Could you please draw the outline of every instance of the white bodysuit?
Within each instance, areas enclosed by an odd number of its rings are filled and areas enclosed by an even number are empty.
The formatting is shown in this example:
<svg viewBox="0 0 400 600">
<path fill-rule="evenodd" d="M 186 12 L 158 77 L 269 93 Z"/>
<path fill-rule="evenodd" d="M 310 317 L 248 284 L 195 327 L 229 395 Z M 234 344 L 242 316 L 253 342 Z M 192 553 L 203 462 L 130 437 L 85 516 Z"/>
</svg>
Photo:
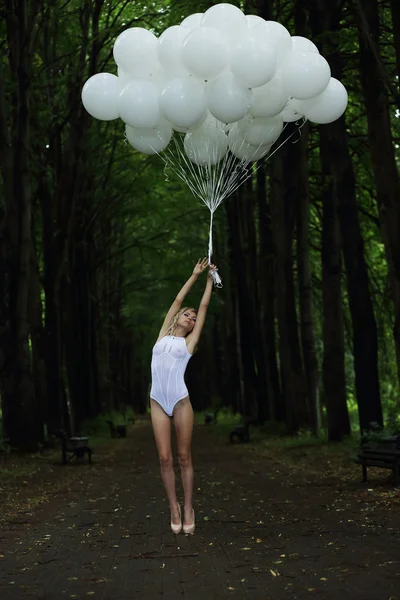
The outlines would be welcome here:
<svg viewBox="0 0 400 600">
<path fill-rule="evenodd" d="M 153 349 L 151 366 L 152 378 L 152 384 L 150 394 L 150 398 L 159 403 L 168 416 L 172 416 L 174 407 L 178 401 L 188 396 L 188 391 L 184 380 L 184 376 L 187 365 L 192 355 L 187 348 L 185 337 L 165 336 L 154 345 Z"/>
</svg>

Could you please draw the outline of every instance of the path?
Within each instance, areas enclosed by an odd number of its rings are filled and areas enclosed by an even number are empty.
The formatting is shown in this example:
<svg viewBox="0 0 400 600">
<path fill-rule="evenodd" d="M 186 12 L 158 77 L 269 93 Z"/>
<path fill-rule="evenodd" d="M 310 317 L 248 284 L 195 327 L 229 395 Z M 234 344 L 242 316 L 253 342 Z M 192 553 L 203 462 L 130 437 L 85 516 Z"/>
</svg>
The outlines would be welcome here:
<svg viewBox="0 0 400 600">
<path fill-rule="evenodd" d="M 38 599 L 57 600 L 65 598 L 115 600 L 152 599 L 216 600 L 227 598 L 259 600 L 311 599 L 336 600 L 400 600 L 400 516 L 398 505 L 391 510 L 368 499 L 368 489 L 359 495 L 360 483 L 341 484 L 331 479 L 305 481 L 300 472 L 291 472 L 276 461 L 217 441 L 205 426 L 197 426 L 195 434 L 196 502 L 197 529 L 194 536 L 173 536 L 169 529 L 169 515 L 158 473 L 158 466 L 150 425 L 146 420 L 135 426 L 118 456 L 89 468 L 85 466 L 76 467 L 81 475 L 68 490 L 0 530 L 0 600 Z"/>
</svg>

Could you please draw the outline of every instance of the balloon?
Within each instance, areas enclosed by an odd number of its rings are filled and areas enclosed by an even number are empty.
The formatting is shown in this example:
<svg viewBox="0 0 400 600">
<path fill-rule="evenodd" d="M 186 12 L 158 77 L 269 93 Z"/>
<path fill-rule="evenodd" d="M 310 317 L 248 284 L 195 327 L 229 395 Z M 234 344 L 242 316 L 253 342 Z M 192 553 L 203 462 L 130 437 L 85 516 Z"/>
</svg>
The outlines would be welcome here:
<svg viewBox="0 0 400 600">
<path fill-rule="evenodd" d="M 146 29 L 139 27 L 134 27 L 125 30 L 119 35 L 114 44 L 113 51 L 114 60 L 122 69 L 136 77 L 147 77 L 158 69 L 159 65 L 157 57 L 157 39 L 155 35 Z"/>
<path fill-rule="evenodd" d="M 286 105 L 289 99 L 288 95 L 284 89 L 282 83 L 281 73 L 278 71 L 273 79 L 265 85 L 253 90 L 253 98 L 252 103 L 249 109 L 249 114 L 255 117 L 271 117 L 280 113 Z"/>
<path fill-rule="evenodd" d="M 160 101 L 160 105 L 161 111 L 168 121 L 179 127 L 186 128 L 191 126 L 198 122 L 204 115 L 206 111 L 205 89 L 201 83 L 191 76 L 173 79 L 164 89 L 161 94 Z"/>
<path fill-rule="evenodd" d="M 179 26 L 173 26 L 166 29 L 161 35 L 158 41 L 157 54 L 159 61 L 166 71 L 176 76 L 188 75 L 188 71 L 183 63 L 181 53 L 182 44 L 188 33 L 186 29 Z"/>
<path fill-rule="evenodd" d="M 320 53 L 316 45 L 310 40 L 304 37 L 300 36 L 292 36 L 292 50 L 296 51 L 307 52 L 312 52 L 318 54 Z"/>
<path fill-rule="evenodd" d="M 252 100 L 252 94 L 251 90 L 247 89 L 240 85 L 233 76 L 228 74 L 222 76 L 208 84 L 207 91 L 207 105 L 210 112 L 217 119 L 224 123 L 232 123 L 244 117 Z"/>
<path fill-rule="evenodd" d="M 249 144 L 237 135 L 237 132 L 233 127 L 228 134 L 228 140 L 229 148 L 233 155 L 240 160 L 247 162 L 253 162 L 258 160 L 262 158 L 269 153 L 272 145 L 258 146 L 254 146 Z"/>
<path fill-rule="evenodd" d="M 170 73 L 168 73 L 165 69 L 161 68 L 159 68 L 155 73 L 150 76 L 149 80 L 153 82 L 156 86 L 160 94 L 162 92 L 164 88 L 168 85 L 173 78 Z"/>
<path fill-rule="evenodd" d="M 293 122 L 297 121 L 303 117 L 303 113 L 301 111 L 300 107 L 301 101 L 294 99 L 290 99 L 287 104 L 283 111 L 281 112 L 281 116 L 284 122 Z"/>
<path fill-rule="evenodd" d="M 211 7 L 205 12 L 201 22 L 201 27 L 211 27 L 220 31 L 229 43 L 233 43 L 247 31 L 247 23 L 246 18 L 242 11 L 234 5 L 226 3 L 220 3 Z"/>
<path fill-rule="evenodd" d="M 257 15 L 246 15 L 246 19 L 248 28 L 251 29 L 255 27 L 261 23 L 265 23 L 266 21 L 261 17 Z"/>
<path fill-rule="evenodd" d="M 108 121 L 118 118 L 119 114 L 117 105 L 118 99 L 121 89 L 121 83 L 118 77 L 109 73 L 98 73 L 89 78 L 84 85 L 82 91 L 82 101 L 85 108 L 90 115 L 96 119 Z"/>
<path fill-rule="evenodd" d="M 331 75 L 331 71 L 328 63 L 321 55 L 311 52 L 290 51 L 286 56 L 281 67 L 284 88 L 289 96 L 302 100 L 312 98 L 322 93 L 329 83 Z"/>
<path fill-rule="evenodd" d="M 348 95 L 343 83 L 332 77 L 327 87 L 321 95 L 310 100 L 299 101 L 300 109 L 304 111 L 304 115 L 311 121 L 318 124 L 325 124 L 330 123 L 336 120 L 345 112 L 348 101 Z"/>
<path fill-rule="evenodd" d="M 222 72 L 228 61 L 228 47 L 226 41 L 218 30 L 210 27 L 201 27 L 191 31 L 185 39 L 182 45 L 182 56 L 183 62 L 188 71 L 200 79 L 208 80 L 217 76 Z"/>
<path fill-rule="evenodd" d="M 132 79 L 132 75 L 131 75 L 123 70 L 122 68 L 118 67 L 117 69 L 118 77 L 120 81 L 121 85 L 121 91 Z"/>
<path fill-rule="evenodd" d="M 173 133 L 171 124 L 164 119 L 162 119 L 159 123 L 156 128 L 145 128 L 137 129 L 126 125 L 125 132 L 128 140 L 132 147 L 141 152 L 149 155 L 158 153 L 165 149 L 168 145 L 171 139 Z"/>
<path fill-rule="evenodd" d="M 243 125 L 244 140 L 248 143 L 255 146 L 273 144 L 279 137 L 283 129 L 283 119 L 280 115 L 268 118 L 250 118 L 247 124 Z"/>
<path fill-rule="evenodd" d="M 118 101 L 118 108 L 121 119 L 128 125 L 132 127 L 143 127 L 148 128 L 155 127 L 161 118 L 159 106 L 159 93 L 155 84 L 150 81 L 137 79 L 132 81 L 121 91 Z"/>
<path fill-rule="evenodd" d="M 202 116 L 199 121 L 198 121 L 192 125 L 187 127 L 180 127 L 176 125 L 172 124 L 173 130 L 182 133 L 188 133 L 195 130 L 197 128 L 204 123 L 207 117 L 208 111 L 206 111 Z"/>
<path fill-rule="evenodd" d="M 251 36 L 258 38 L 262 41 L 267 41 L 274 49 L 278 58 L 278 59 L 290 50 L 292 46 L 292 40 L 289 31 L 284 26 L 277 22 L 273 21 L 265 21 L 260 23 L 251 29 Z"/>
<path fill-rule="evenodd" d="M 202 125 L 186 135 L 184 141 L 184 147 L 186 154 L 193 163 L 202 166 L 209 166 L 217 164 L 225 155 L 228 149 L 228 142 L 227 137 L 220 124 L 214 119 L 207 118 L 203 125 Z"/>
<path fill-rule="evenodd" d="M 230 67 L 233 74 L 241 84 L 250 88 L 262 86 L 272 79 L 276 71 L 277 65 L 277 60 L 276 53 L 267 40 L 262 41 L 259 36 L 256 38 L 248 35 L 238 41 L 231 51 L 230 62 Z"/>
<path fill-rule="evenodd" d="M 201 21 L 204 13 L 195 13 L 187 17 L 181 22 L 180 27 L 182 27 L 189 30 L 192 30 L 200 27 Z"/>
</svg>

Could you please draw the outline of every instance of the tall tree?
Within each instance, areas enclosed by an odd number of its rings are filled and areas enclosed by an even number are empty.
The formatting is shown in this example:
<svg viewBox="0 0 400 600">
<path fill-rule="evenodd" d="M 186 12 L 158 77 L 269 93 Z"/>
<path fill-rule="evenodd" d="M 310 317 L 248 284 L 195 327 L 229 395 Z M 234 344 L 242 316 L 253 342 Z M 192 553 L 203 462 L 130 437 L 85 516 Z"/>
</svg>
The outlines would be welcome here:
<svg viewBox="0 0 400 600">
<path fill-rule="evenodd" d="M 353 5 L 358 24 L 358 33 L 360 53 L 360 77 L 364 96 L 368 127 L 368 138 L 371 151 L 371 158 L 376 188 L 376 195 L 379 212 L 379 217 L 384 241 L 387 251 L 389 270 L 391 276 L 392 294 L 395 315 L 393 331 L 396 349 L 398 374 L 400 378 L 400 181 L 394 153 L 389 110 L 389 103 L 387 77 L 380 50 L 380 26 L 379 5 L 377 0 L 365 0 L 361 2 L 354 0 Z"/>
<path fill-rule="evenodd" d="M 346 279 L 352 323 L 354 364 L 356 392 L 361 430 L 368 429 L 372 422 L 383 423 L 378 370 L 377 329 L 369 286 L 369 281 L 364 254 L 364 246 L 359 223 L 354 170 L 348 144 L 345 116 L 334 123 L 320 127 L 321 146 L 325 149 L 327 162 L 333 179 L 333 193 L 340 223 L 343 255 L 346 268 Z M 342 2 L 338 0 L 330 3 L 328 8 L 323 2 L 316 2 L 311 20 L 313 31 L 318 36 L 323 53 L 330 64 L 333 76 L 341 80 L 343 72 L 341 52 L 339 46 L 339 36 L 342 18 Z"/>
</svg>

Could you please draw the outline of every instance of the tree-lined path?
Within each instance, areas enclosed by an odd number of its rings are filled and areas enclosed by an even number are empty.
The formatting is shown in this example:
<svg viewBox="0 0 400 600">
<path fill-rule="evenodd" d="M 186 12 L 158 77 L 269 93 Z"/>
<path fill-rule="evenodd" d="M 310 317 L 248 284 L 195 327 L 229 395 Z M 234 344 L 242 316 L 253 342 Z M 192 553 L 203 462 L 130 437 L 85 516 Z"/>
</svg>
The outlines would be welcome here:
<svg viewBox="0 0 400 600">
<path fill-rule="evenodd" d="M 318 476 L 313 464 L 307 471 L 302 463 L 296 468 L 296 460 L 301 458 L 301 450 L 297 449 L 291 462 L 281 459 L 280 455 L 252 451 L 252 447 L 231 446 L 199 424 L 195 429 L 194 452 L 197 490 L 195 500 L 197 528 L 194 536 L 174 535 L 169 530 L 169 514 L 159 477 L 157 458 L 149 421 L 144 419 L 135 426 L 116 454 L 99 460 L 91 467 L 76 466 L 78 475 L 71 486 L 31 512 L 20 515 L 0 529 L 0 596 L 2 600 L 84 598 L 111 600 L 138 598 L 191 599 L 246 598 L 268 600 L 304 598 L 378 600 L 400 600 L 400 509 L 395 499 L 388 505 L 383 498 L 398 495 L 386 481 L 387 472 L 373 472 L 373 482 L 364 487 L 359 483 L 360 469 L 346 465 L 348 476 L 337 476 L 328 470 Z"/>
</svg>

